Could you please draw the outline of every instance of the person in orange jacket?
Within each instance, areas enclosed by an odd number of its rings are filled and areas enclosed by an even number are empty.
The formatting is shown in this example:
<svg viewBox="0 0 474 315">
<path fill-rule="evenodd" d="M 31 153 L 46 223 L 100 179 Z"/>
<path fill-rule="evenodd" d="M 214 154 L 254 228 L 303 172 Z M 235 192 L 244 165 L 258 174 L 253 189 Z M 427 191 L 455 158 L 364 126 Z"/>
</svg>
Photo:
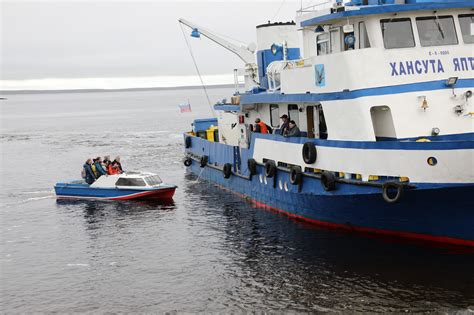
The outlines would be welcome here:
<svg viewBox="0 0 474 315">
<path fill-rule="evenodd" d="M 258 133 L 267 134 L 272 132 L 272 131 L 271 127 L 267 125 L 259 118 L 258 117 L 255 121 L 255 123 L 254 132 Z"/>
<path fill-rule="evenodd" d="M 120 174 L 120 172 L 118 168 L 112 165 L 112 163 L 109 163 L 107 167 L 107 173 L 110 175 Z"/>
</svg>

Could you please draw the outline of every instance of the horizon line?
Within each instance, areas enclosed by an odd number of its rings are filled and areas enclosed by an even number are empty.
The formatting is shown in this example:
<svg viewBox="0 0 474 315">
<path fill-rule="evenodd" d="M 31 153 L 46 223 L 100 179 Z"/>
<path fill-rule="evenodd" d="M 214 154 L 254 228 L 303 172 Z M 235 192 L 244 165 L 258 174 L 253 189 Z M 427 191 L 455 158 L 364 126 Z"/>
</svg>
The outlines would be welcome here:
<svg viewBox="0 0 474 315">
<path fill-rule="evenodd" d="M 180 86 L 158 87 L 129 88 L 102 89 L 97 88 L 97 89 L 80 88 L 76 89 L 67 89 L 45 90 L 0 90 L 0 95 L 30 94 L 49 94 L 72 93 L 83 93 L 106 92 L 117 92 L 140 91 L 159 91 L 168 90 L 191 89 L 201 89 L 203 85 L 191 85 L 189 86 Z M 213 85 L 206 85 L 206 89 L 225 88 L 231 88 L 236 86 L 233 84 L 215 84 Z M 239 87 L 243 87 L 243 84 L 239 84 Z"/>
<path fill-rule="evenodd" d="M 34 79 L 12 80 L 0 80 L 0 91 L 3 93 L 7 92 L 34 91 L 55 91 L 78 90 L 111 90 L 144 89 L 176 88 L 189 87 L 198 87 L 204 85 L 204 86 L 225 85 L 231 85 L 235 84 L 233 74 L 214 74 L 210 75 L 204 75 L 200 77 L 196 75 L 173 75 L 153 76 L 131 77 L 99 77 L 77 78 L 48 78 Z"/>
</svg>

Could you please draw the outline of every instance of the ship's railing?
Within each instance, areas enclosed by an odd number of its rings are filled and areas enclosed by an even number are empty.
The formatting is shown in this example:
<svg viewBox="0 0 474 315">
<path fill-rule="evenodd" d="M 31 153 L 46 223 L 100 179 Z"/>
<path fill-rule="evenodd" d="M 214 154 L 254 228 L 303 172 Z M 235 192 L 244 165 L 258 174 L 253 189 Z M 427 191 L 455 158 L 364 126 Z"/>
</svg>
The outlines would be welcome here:
<svg viewBox="0 0 474 315">
<path fill-rule="evenodd" d="M 309 59 L 299 59 L 297 60 L 293 60 L 275 61 L 269 64 L 266 71 L 268 83 L 268 91 L 272 93 L 275 92 L 281 88 L 281 73 L 283 70 L 290 69 L 305 67 L 311 65 L 308 63 Z M 305 60 L 308 60 L 306 63 L 305 65 Z"/>
<path fill-rule="evenodd" d="M 342 3 L 344 1 L 330 0 L 321 0 L 317 2 L 319 3 L 303 8 L 299 9 L 296 13 L 297 15 L 301 15 L 306 13 L 327 9 L 333 8 L 337 2 L 341 2 Z"/>
</svg>

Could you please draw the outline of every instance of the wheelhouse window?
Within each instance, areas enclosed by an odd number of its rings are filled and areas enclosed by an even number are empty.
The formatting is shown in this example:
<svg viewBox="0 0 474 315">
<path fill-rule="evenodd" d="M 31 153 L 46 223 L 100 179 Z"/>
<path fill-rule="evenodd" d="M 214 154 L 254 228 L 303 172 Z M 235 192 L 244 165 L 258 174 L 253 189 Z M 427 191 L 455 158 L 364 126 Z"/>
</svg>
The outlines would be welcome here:
<svg viewBox="0 0 474 315">
<path fill-rule="evenodd" d="M 272 127 L 279 127 L 279 116 L 280 118 L 279 111 L 279 106 L 276 104 L 270 104 L 270 123 Z"/>
<path fill-rule="evenodd" d="M 359 47 L 360 49 L 369 48 L 371 47 L 370 42 L 368 35 L 367 30 L 365 23 L 366 22 L 360 22 L 359 25 Z"/>
<path fill-rule="evenodd" d="M 403 48 L 415 47 L 415 43 L 412 26 L 410 18 L 401 18 L 397 19 L 387 19 L 381 20 L 381 26 L 384 43 L 384 46 L 386 49 Z"/>
<path fill-rule="evenodd" d="M 324 33 L 317 36 L 317 55 L 325 55 L 330 53 L 330 46 L 329 39 L 329 35 L 328 33 Z"/>
<path fill-rule="evenodd" d="M 144 180 L 140 178 L 119 178 L 115 184 L 117 186 L 146 186 L 146 184 Z"/>
<path fill-rule="evenodd" d="M 470 44 L 474 43 L 474 14 L 468 14 L 464 15 L 459 15 L 459 21 L 461 29 L 463 39 L 463 43 Z"/>
<path fill-rule="evenodd" d="M 425 47 L 434 46 L 450 45 L 454 45 L 458 44 L 458 41 L 455 29 L 454 20 L 452 16 L 432 16 L 428 17 L 420 17 L 416 18 L 416 22 L 421 46 Z"/>
</svg>

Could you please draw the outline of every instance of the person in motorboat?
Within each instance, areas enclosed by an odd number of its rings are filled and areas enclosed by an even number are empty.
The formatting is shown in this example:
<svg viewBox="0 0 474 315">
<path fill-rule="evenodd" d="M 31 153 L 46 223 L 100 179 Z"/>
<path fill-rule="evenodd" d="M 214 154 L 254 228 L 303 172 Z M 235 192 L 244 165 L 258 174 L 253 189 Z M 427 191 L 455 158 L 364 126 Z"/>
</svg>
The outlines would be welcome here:
<svg viewBox="0 0 474 315">
<path fill-rule="evenodd" d="M 96 178 L 92 169 L 92 165 L 93 165 L 91 158 L 87 159 L 83 167 L 84 171 L 83 172 L 85 181 L 90 185 L 91 184 L 96 180 Z"/>
<path fill-rule="evenodd" d="M 112 166 L 117 168 L 119 172 L 119 173 L 123 173 L 124 172 L 122 166 L 120 162 L 120 156 L 117 156 L 112 163 Z"/>
<path fill-rule="evenodd" d="M 120 174 L 120 172 L 117 166 L 114 166 L 112 162 L 111 161 L 108 165 L 107 170 L 108 175 L 113 175 Z"/>
<path fill-rule="evenodd" d="M 98 178 L 103 175 L 107 175 L 107 173 L 105 169 L 104 169 L 102 165 L 102 161 L 101 157 L 97 157 L 93 165 L 95 168 L 95 172 L 96 178 Z"/>
<path fill-rule="evenodd" d="M 111 157 L 107 155 L 106 157 L 105 155 L 102 161 L 102 165 L 103 169 L 107 172 L 109 164 L 111 163 L 110 158 Z"/>
<path fill-rule="evenodd" d="M 287 137 L 300 137 L 301 135 L 300 129 L 297 126 L 294 120 L 291 120 L 289 123 L 289 128 L 285 130 L 284 136 Z"/>
</svg>

